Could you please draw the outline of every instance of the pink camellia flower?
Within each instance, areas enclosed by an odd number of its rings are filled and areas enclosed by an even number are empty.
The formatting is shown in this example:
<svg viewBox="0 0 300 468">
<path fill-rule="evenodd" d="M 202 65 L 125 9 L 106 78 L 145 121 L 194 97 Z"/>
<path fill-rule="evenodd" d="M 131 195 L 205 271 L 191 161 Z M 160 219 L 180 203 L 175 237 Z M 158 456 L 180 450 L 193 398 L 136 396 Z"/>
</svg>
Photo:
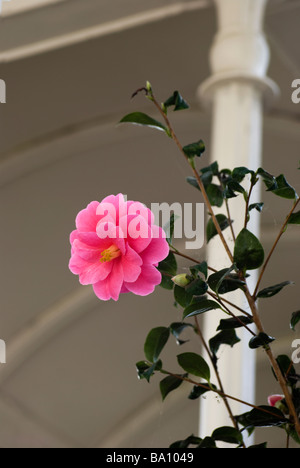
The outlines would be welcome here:
<svg viewBox="0 0 300 468">
<path fill-rule="evenodd" d="M 137 295 L 144 296 L 151 294 L 161 281 L 161 274 L 157 269 L 158 263 L 165 259 L 169 253 L 169 248 L 164 231 L 154 224 L 154 214 L 141 203 L 125 200 L 123 194 L 106 197 L 101 203 L 95 201 L 91 203 L 77 215 L 76 222 L 77 229 L 71 233 L 70 240 L 72 246 L 69 267 L 72 273 L 79 276 L 80 283 L 84 285 L 93 285 L 94 293 L 103 301 L 113 300 L 117 301 L 121 293 L 131 292 Z"/>
<path fill-rule="evenodd" d="M 284 399 L 284 395 L 272 395 L 268 397 L 268 402 L 269 406 L 274 407 L 277 405 L 275 404 L 283 400 Z"/>
</svg>

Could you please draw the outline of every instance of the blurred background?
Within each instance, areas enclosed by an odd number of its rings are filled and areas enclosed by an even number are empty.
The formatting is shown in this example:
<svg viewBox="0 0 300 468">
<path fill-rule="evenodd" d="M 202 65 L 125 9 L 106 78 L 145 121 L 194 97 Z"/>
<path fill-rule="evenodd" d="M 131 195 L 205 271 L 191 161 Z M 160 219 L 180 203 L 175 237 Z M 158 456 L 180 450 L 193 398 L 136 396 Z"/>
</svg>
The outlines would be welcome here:
<svg viewBox="0 0 300 468">
<path fill-rule="evenodd" d="M 109 194 L 122 192 L 149 205 L 153 202 L 194 202 L 198 193 L 184 182 L 189 170 L 169 139 L 154 130 L 115 125 L 127 113 L 140 109 L 155 116 L 150 103 L 140 95 L 132 102 L 130 94 L 149 80 L 161 102 L 177 88 L 191 105 L 190 111 L 171 115 L 183 144 L 202 138 L 206 141 L 208 163 L 211 133 L 211 113 L 197 101 L 196 89 L 210 74 L 208 55 L 216 29 L 215 11 L 210 1 L 142 0 L 13 0 L 2 2 L 0 25 L 0 78 L 6 81 L 7 104 L 0 104 L 0 132 L 1 294 L 0 337 L 7 342 L 7 364 L 0 367 L 0 447 L 165 447 L 198 431 L 198 402 L 188 401 L 189 388 L 184 385 L 162 404 L 157 379 L 150 384 L 137 381 L 135 363 L 143 358 L 143 345 L 148 331 L 155 326 L 166 326 L 181 319 L 181 311 L 174 308 L 171 294 L 159 288 L 148 299 L 125 294 L 118 303 L 102 303 L 94 296 L 90 287 L 82 287 L 68 269 L 70 250 L 68 236 L 73 229 L 76 214 L 92 200 L 100 200 Z M 290 183 L 300 190 L 299 166 L 300 154 L 300 106 L 291 101 L 293 79 L 300 78 L 300 55 L 299 44 L 300 0 L 279 2 L 271 0 L 267 11 L 266 30 L 271 50 L 270 76 L 281 88 L 281 96 L 264 115 L 264 168 L 277 176 L 284 171 Z M 300 335 L 289 330 L 290 314 L 299 309 L 299 227 L 290 226 L 263 282 L 265 286 L 293 279 L 297 284 L 264 304 L 263 321 L 269 334 L 279 338 L 274 345 L 276 353 L 292 355 L 291 342 Z M 267 194 L 262 239 L 267 251 L 271 246 L 285 216 L 289 202 Z M 279 392 L 263 352 L 257 352 L 257 404 L 266 404 L 267 395 Z M 175 370 L 176 344 L 171 342 L 162 358 Z M 284 447 L 285 438 L 283 431 L 272 429 L 272 447 Z M 261 429 L 257 434 L 257 442 L 264 442 L 268 437 Z M 196 349 L 192 340 L 184 350 Z M 199 260 L 206 258 L 203 251 L 197 254 Z"/>
</svg>

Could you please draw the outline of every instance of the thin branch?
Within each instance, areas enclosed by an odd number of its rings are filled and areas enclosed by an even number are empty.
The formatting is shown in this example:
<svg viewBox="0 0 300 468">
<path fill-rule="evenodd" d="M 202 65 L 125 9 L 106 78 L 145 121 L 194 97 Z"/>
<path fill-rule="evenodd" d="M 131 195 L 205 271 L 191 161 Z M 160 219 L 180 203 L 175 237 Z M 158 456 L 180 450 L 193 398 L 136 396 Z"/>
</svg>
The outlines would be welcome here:
<svg viewBox="0 0 300 468">
<path fill-rule="evenodd" d="M 247 402 L 240 399 L 224 393 L 221 391 L 207 385 L 194 381 L 187 377 L 186 377 L 163 370 L 159 371 L 166 375 L 168 375 L 179 379 L 180 380 L 190 383 L 196 386 L 204 389 L 208 391 L 211 391 L 217 394 L 221 397 L 230 399 L 244 405 L 260 411 L 267 414 L 271 415 L 273 417 L 278 417 L 278 419 L 282 419 L 278 415 L 264 408 L 262 408 Z"/>
<path fill-rule="evenodd" d="M 176 250 L 170 250 L 170 252 L 181 257 L 186 259 L 196 264 L 199 264 L 199 261 L 180 252 Z M 208 270 L 209 270 L 215 273 L 218 271 L 213 268 L 208 266 Z"/>
<path fill-rule="evenodd" d="M 250 314 L 240 307 L 224 298 L 221 299 L 224 304 L 225 301 L 225 303 L 234 308 L 245 315 L 247 317 L 252 319 L 252 318 L 251 314 Z M 208 292 L 209 295 L 215 299 L 219 298 L 218 297 L 217 295 L 211 292 Z"/>
<path fill-rule="evenodd" d="M 212 355 L 204 337 L 201 330 L 198 319 L 199 318 L 195 317 L 196 330 L 202 344 L 208 355 L 214 369 L 219 385 L 220 389 L 223 394 L 225 394 L 223 385 L 217 365 L 215 360 Z M 230 418 L 235 429 L 239 430 L 239 428 L 228 401 L 227 397 L 223 396 L 223 401 L 228 412 Z M 244 444 L 244 448 L 246 448 L 245 446 Z"/>
<path fill-rule="evenodd" d="M 234 319 L 238 321 L 242 327 L 243 327 L 251 334 L 256 337 L 257 335 L 244 323 L 234 314 L 231 312 L 225 304 L 223 304 L 222 299 L 217 296 L 215 298 L 226 311 L 229 315 L 231 315 Z"/>
<path fill-rule="evenodd" d="M 265 272 L 273 254 L 281 238 L 285 231 L 291 217 L 300 202 L 300 198 L 298 198 L 294 204 L 288 216 L 279 233 L 271 250 L 262 268 L 256 287 L 253 296 L 256 299 L 259 288 L 260 285 Z"/>
<path fill-rule="evenodd" d="M 232 254 L 223 234 L 218 221 L 216 217 L 209 199 L 205 189 L 204 185 L 198 172 L 194 166 L 190 163 L 189 159 L 185 153 L 183 147 L 178 139 L 170 122 L 167 116 L 156 99 L 152 93 L 150 98 L 153 102 L 164 119 L 171 136 L 174 141 L 182 154 L 192 168 L 193 172 L 198 184 L 203 196 L 206 205 L 210 215 L 211 215 L 214 225 L 226 251 L 231 263 L 234 263 L 233 255 Z"/>
</svg>

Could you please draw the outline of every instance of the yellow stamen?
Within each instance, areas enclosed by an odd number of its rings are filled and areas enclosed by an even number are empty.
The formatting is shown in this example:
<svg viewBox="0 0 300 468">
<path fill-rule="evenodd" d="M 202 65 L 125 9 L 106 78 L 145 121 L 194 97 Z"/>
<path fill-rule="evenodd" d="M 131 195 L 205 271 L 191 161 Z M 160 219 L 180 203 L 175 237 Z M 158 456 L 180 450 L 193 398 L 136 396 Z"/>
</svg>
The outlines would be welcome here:
<svg viewBox="0 0 300 468">
<path fill-rule="evenodd" d="M 121 251 L 119 250 L 117 246 L 113 245 L 111 247 L 103 251 L 101 254 L 100 262 L 103 263 L 109 262 L 117 258 L 121 255 Z"/>
</svg>

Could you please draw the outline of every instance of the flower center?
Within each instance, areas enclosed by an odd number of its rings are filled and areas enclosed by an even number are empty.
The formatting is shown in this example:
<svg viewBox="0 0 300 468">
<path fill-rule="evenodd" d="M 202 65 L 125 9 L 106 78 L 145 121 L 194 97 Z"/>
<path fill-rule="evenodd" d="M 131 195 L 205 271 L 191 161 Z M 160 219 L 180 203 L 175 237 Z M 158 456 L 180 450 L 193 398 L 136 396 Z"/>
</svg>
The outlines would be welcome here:
<svg viewBox="0 0 300 468">
<path fill-rule="evenodd" d="M 119 250 L 117 246 L 113 245 L 111 247 L 103 251 L 101 254 L 100 262 L 103 263 L 109 262 L 117 258 L 121 255 L 121 251 Z"/>
</svg>

